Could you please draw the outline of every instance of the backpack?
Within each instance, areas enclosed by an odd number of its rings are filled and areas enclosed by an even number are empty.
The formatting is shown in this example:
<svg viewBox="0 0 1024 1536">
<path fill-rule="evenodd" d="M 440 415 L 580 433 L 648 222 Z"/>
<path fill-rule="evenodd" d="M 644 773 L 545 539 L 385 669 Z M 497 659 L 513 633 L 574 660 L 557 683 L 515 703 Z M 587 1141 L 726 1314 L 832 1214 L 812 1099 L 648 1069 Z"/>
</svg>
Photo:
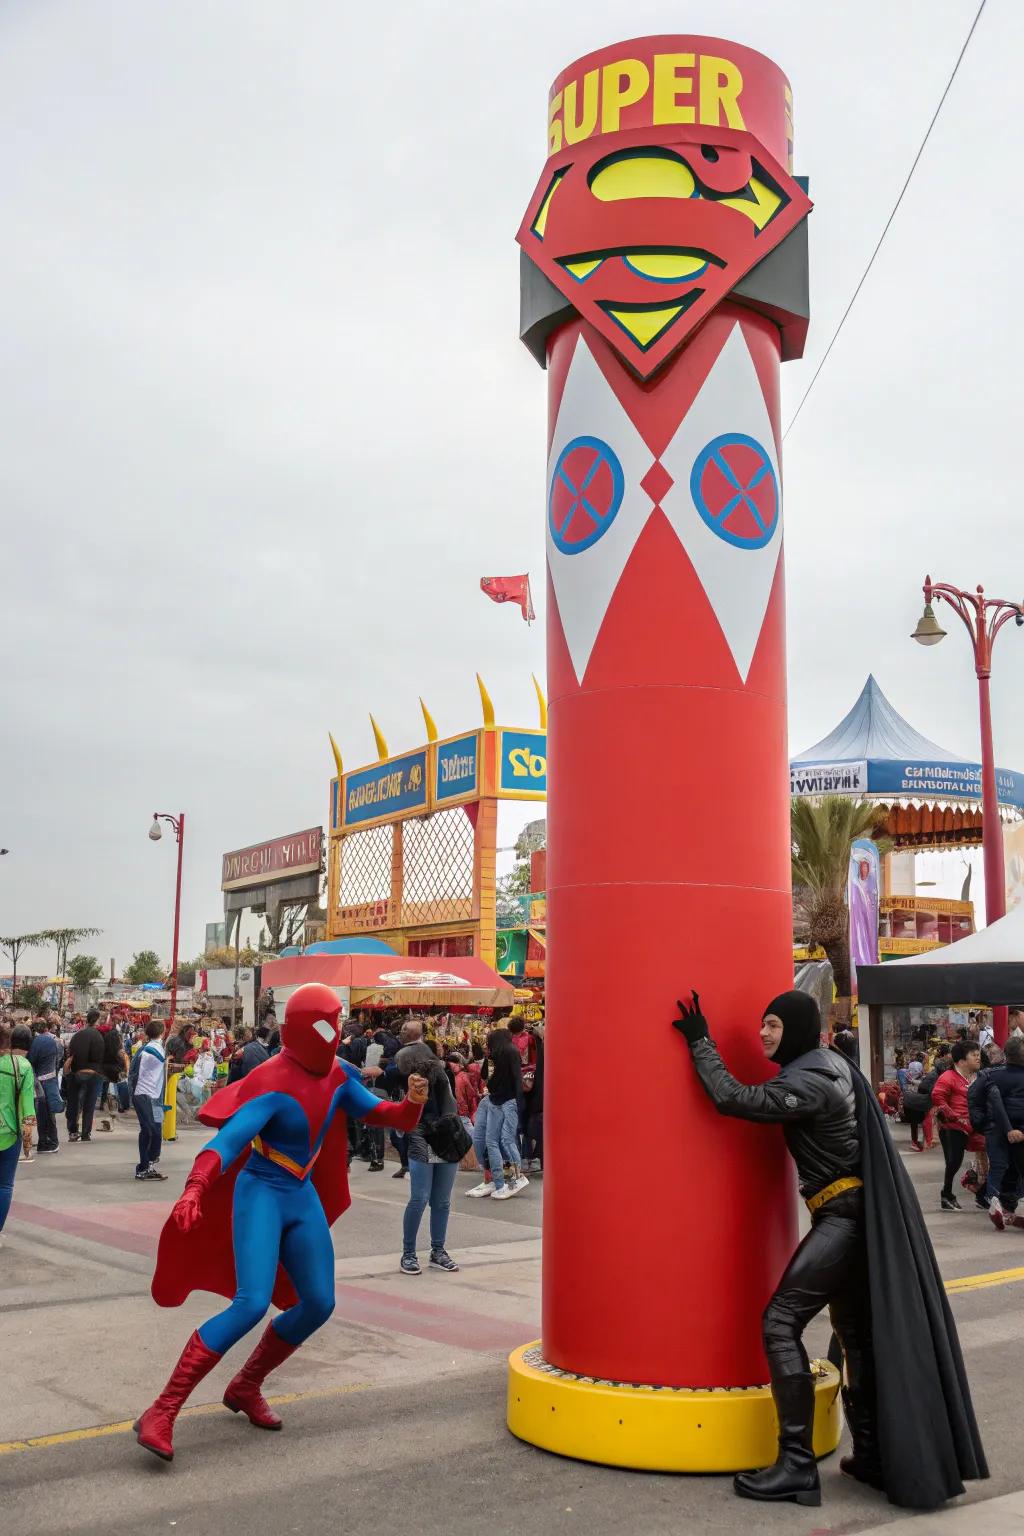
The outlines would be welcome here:
<svg viewBox="0 0 1024 1536">
<path fill-rule="evenodd" d="M 136 1051 L 131 1060 L 128 1075 L 128 1087 L 130 1096 L 134 1097 L 138 1090 L 138 1081 L 142 1056 L 147 1053 L 163 1060 L 160 1052 L 155 1050 L 151 1045 L 147 1044 Z"/>
</svg>

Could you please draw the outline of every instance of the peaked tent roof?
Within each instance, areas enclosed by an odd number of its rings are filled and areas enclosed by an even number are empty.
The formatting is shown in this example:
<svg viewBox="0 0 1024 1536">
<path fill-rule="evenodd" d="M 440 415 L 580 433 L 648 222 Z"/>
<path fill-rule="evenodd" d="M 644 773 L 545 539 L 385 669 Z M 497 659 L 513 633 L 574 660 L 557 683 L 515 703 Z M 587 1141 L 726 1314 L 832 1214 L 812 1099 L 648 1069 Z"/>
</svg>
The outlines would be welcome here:
<svg viewBox="0 0 1024 1536">
<path fill-rule="evenodd" d="M 970 761 L 924 738 L 889 702 L 873 676 L 869 676 L 860 695 L 848 713 L 832 732 L 816 744 L 792 758 L 792 762 L 838 762 L 870 760 L 892 760 L 964 763 Z"/>
</svg>

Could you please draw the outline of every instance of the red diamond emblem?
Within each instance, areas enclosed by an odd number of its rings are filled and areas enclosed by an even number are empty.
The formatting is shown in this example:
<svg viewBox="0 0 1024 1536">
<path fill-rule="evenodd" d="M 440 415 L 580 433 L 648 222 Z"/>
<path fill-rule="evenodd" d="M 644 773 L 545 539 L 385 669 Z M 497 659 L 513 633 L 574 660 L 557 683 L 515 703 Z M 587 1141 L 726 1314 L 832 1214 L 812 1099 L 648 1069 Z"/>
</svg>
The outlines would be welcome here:
<svg viewBox="0 0 1024 1536">
<path fill-rule="evenodd" d="M 655 506 L 659 506 L 663 497 L 674 484 L 673 478 L 659 460 L 655 460 L 650 469 L 641 481 L 640 486 L 651 499 Z"/>
</svg>

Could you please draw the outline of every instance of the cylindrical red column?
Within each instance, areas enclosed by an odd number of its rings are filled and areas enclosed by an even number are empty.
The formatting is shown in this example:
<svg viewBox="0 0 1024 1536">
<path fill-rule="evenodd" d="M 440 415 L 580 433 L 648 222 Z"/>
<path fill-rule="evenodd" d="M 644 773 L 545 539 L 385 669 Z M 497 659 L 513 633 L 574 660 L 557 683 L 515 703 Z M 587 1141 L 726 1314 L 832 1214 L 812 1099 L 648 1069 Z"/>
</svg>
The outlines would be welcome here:
<svg viewBox="0 0 1024 1536">
<path fill-rule="evenodd" d="M 793 984 L 779 402 L 780 306 L 739 303 L 729 293 L 772 247 L 809 207 L 785 169 L 791 120 L 785 77 L 761 56 L 706 38 L 655 38 L 607 50 L 565 70 L 553 90 L 553 142 L 595 121 L 604 141 L 554 153 L 520 237 L 526 251 L 573 304 L 549 329 L 548 592 L 548 926 L 543 1358 L 565 1371 L 617 1381 L 682 1386 L 749 1386 L 766 1381 L 759 1317 L 795 1243 L 794 1180 L 780 1133 L 716 1116 L 671 1025 L 675 1000 L 695 986 L 729 1066 L 749 1081 L 766 1075 L 756 1029 L 767 1000 Z M 603 270 L 601 285 L 578 299 L 564 272 L 582 285 Z M 630 99 L 626 130 L 613 98 Z M 759 230 L 750 204 L 769 210 Z"/>
</svg>

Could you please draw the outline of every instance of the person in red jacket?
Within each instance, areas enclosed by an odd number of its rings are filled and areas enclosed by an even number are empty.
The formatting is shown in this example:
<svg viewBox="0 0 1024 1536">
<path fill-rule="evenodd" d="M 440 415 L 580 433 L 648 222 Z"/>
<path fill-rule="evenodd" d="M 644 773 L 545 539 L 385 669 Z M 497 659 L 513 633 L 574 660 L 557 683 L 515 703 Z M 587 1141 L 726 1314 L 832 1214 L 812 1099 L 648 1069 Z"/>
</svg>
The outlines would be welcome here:
<svg viewBox="0 0 1024 1536">
<path fill-rule="evenodd" d="M 450 1052 L 446 1058 L 446 1064 L 453 1070 L 455 1082 L 455 1095 L 457 1112 L 471 1133 L 481 1095 L 480 1087 L 468 1070 L 465 1056 L 458 1052 Z"/>
<path fill-rule="evenodd" d="M 945 1170 L 940 1202 L 941 1210 L 958 1211 L 962 1209 L 953 1191 L 953 1181 L 962 1165 L 967 1151 L 984 1153 L 984 1137 L 972 1129 L 968 1107 L 968 1090 L 979 1072 L 981 1063 L 980 1047 L 974 1041 L 960 1039 L 952 1048 L 952 1068 L 939 1076 L 932 1092 L 932 1105 L 939 1125 L 939 1136 L 945 1159 Z"/>
</svg>

